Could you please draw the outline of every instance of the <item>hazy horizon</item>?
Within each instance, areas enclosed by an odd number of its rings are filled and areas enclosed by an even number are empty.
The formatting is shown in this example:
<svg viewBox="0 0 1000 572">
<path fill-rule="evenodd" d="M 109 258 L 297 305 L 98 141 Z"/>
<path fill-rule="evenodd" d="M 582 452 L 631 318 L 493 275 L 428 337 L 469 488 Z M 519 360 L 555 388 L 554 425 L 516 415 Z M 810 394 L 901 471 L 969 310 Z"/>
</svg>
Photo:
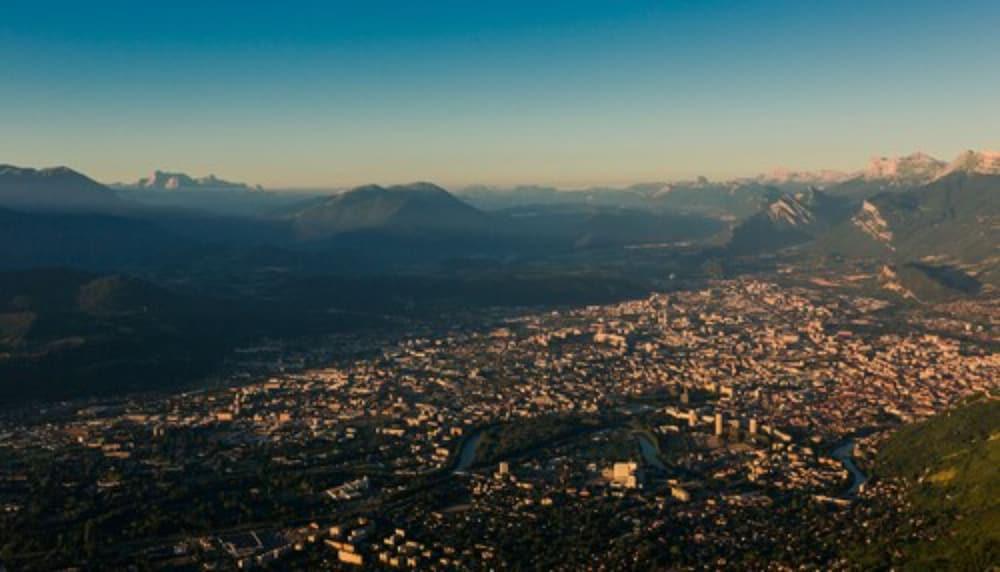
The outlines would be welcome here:
<svg viewBox="0 0 1000 572">
<path fill-rule="evenodd" d="M 977 152 L 998 153 L 994 148 L 970 148 L 966 147 L 949 155 L 929 153 L 921 149 L 893 154 L 872 154 L 863 162 L 851 167 L 840 169 L 821 165 L 809 168 L 798 168 L 781 165 L 752 173 L 737 174 L 726 177 L 706 177 L 702 175 L 683 177 L 664 177 L 656 179 L 569 184 L 529 181 L 518 181 L 507 183 L 495 183 L 475 181 L 450 185 L 427 179 L 369 180 L 347 184 L 289 185 L 259 186 L 267 191 L 295 191 L 308 192 L 339 191 L 366 185 L 391 186 L 402 186 L 420 183 L 432 183 L 448 189 L 489 188 L 504 189 L 536 187 L 553 188 L 565 191 L 587 190 L 597 188 L 622 189 L 647 184 L 691 182 L 703 177 L 713 184 L 777 175 L 782 171 L 790 173 L 820 173 L 824 171 L 836 172 L 848 176 L 861 173 L 869 162 L 877 158 L 897 158 L 923 153 L 947 163 L 962 153 L 970 151 Z M 150 172 L 121 180 L 94 179 L 103 184 L 129 186 L 151 176 L 156 172 L 167 174 L 182 174 L 195 178 L 214 177 L 230 183 L 241 183 L 253 187 L 258 183 L 216 172 L 196 172 L 181 168 L 157 168 Z M 54 164 L 40 165 L 16 164 L 0 162 L 0 165 L 8 164 L 22 168 L 45 169 L 66 167 L 91 177 L 89 172 L 69 164 Z"/>
<path fill-rule="evenodd" d="M 874 156 L 904 155 L 919 150 L 948 161 L 963 150 L 997 148 L 1000 119 L 995 106 L 1000 77 L 987 71 L 1000 43 L 992 25 L 1000 14 L 1000 4 L 976 1 L 942 8 L 934 2 L 873 2 L 807 6 L 792 2 L 680 2 L 511 4 L 442 2 L 429 7 L 390 2 L 362 6 L 339 2 L 285 7 L 183 2 L 131 11 L 127 3 L 37 5 L 15 0 L 0 25 L 5 80 L 0 87 L 0 162 L 29 166 L 67 165 L 104 182 L 130 182 L 157 169 L 216 176 L 271 188 L 339 188 L 374 182 L 432 181 L 446 187 L 535 184 L 572 188 L 706 177 L 715 180 L 757 175 L 778 168 L 856 170 Z"/>
</svg>

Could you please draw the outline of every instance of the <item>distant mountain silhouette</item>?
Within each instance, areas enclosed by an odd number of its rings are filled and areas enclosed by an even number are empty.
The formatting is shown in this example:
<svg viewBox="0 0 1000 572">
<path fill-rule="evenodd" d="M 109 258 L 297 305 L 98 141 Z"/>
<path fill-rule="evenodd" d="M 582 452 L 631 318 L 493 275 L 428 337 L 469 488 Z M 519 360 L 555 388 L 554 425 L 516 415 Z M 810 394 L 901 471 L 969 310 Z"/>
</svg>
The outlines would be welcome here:
<svg viewBox="0 0 1000 572">
<path fill-rule="evenodd" d="M 133 205 L 121 199 L 109 188 L 69 168 L 61 167 L 40 169 L 24 168 L 8 165 L 0 165 L 0 207 L 30 210 L 87 212 L 121 212 L 129 209 Z"/>
<path fill-rule="evenodd" d="M 470 186 L 457 191 L 455 195 L 479 209 L 490 211 L 526 207 L 549 206 L 575 206 L 629 208 L 648 208 L 648 194 L 645 189 L 639 186 L 623 188 L 591 188 L 575 190 L 566 190 L 542 186 L 520 186 L 509 188 L 482 186 Z M 662 186 L 656 183 L 655 188 Z"/>
<path fill-rule="evenodd" d="M 750 180 L 726 182 L 712 182 L 702 178 L 696 180 L 639 184 L 621 188 L 596 187 L 576 190 L 562 190 L 549 187 L 525 186 L 511 188 L 469 187 L 459 191 L 458 195 L 478 208 L 494 210 L 542 206 L 567 206 L 628 209 L 687 215 L 705 216 L 722 219 L 742 219 L 757 212 L 780 194 L 781 190 L 775 186 Z"/>
<path fill-rule="evenodd" d="M 549 204 L 518 207 L 495 212 L 495 216 L 501 221 L 505 232 L 511 236 L 535 237 L 535 245 L 544 240 L 571 246 L 576 249 L 608 246 L 695 241 L 705 239 L 725 228 L 722 222 L 713 218 L 644 209 L 581 204 Z"/>
<path fill-rule="evenodd" d="M 178 191 L 199 190 L 260 190 L 260 187 L 253 187 L 247 184 L 224 180 L 212 175 L 196 178 L 184 173 L 155 170 L 149 177 L 141 178 L 136 183 L 113 185 L 117 188 Z"/>
<path fill-rule="evenodd" d="M 409 185 L 386 187 L 374 185 L 359 187 L 343 193 L 312 201 L 289 217 L 297 236 L 306 240 L 316 240 L 354 232 L 375 232 L 399 235 L 464 235 L 489 233 L 492 227 L 492 217 L 458 199 L 440 187 L 429 183 L 417 183 Z"/>
</svg>

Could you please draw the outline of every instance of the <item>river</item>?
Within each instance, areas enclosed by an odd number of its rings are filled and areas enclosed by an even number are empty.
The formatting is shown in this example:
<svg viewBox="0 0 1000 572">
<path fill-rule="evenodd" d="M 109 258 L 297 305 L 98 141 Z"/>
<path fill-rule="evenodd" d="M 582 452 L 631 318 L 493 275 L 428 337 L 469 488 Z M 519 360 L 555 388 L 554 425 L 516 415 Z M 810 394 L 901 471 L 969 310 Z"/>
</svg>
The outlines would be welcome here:
<svg viewBox="0 0 1000 572">
<path fill-rule="evenodd" d="M 659 456 L 657 447 L 652 443 L 647 435 L 640 433 L 637 436 L 641 453 L 645 461 L 650 465 L 661 470 L 666 470 L 666 468 Z"/>
<path fill-rule="evenodd" d="M 849 439 L 832 451 L 832 456 L 841 462 L 851 475 L 852 481 L 850 488 L 841 496 L 846 497 L 854 497 L 868 478 L 856 465 L 853 460 L 853 455 L 855 444 L 854 439 Z"/>
<path fill-rule="evenodd" d="M 459 453 L 459 457 L 454 472 L 463 472 L 472 466 L 476 459 L 476 455 L 477 449 L 482 439 L 483 435 L 482 431 L 477 431 L 466 439 L 463 443 Z"/>
</svg>

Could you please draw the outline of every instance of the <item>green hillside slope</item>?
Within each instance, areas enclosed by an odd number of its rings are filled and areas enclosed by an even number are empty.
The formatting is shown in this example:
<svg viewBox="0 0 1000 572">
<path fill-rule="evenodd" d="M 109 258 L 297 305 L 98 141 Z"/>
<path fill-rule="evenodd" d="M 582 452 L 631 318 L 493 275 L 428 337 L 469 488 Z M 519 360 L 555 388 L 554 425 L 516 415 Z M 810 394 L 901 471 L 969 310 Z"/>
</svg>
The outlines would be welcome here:
<svg viewBox="0 0 1000 572">
<path fill-rule="evenodd" d="M 915 425 L 904 427 L 884 444 L 876 460 L 875 473 L 878 478 L 903 484 L 905 506 L 896 532 L 913 530 L 919 522 L 920 534 L 908 539 L 897 538 L 890 534 L 880 536 L 875 545 L 883 548 L 891 546 L 896 555 L 893 559 L 907 570 L 990 570 L 1000 565 L 1000 401 L 986 398 Z"/>
</svg>

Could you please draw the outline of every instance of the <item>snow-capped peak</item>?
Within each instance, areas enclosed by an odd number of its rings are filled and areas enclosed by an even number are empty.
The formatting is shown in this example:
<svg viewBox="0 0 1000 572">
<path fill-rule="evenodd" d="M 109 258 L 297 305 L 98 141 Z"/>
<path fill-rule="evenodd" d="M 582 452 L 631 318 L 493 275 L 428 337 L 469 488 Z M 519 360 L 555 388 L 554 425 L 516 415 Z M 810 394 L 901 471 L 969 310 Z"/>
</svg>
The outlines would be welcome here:
<svg viewBox="0 0 1000 572">
<path fill-rule="evenodd" d="M 946 167 L 946 163 L 922 152 L 918 152 L 902 157 L 875 157 L 871 159 L 863 174 L 864 178 L 870 180 L 886 180 L 912 183 L 917 182 L 927 182 L 934 178 Z"/>
<path fill-rule="evenodd" d="M 890 250 L 894 250 L 892 244 L 893 234 L 889 225 L 876 205 L 868 200 L 863 201 L 861 209 L 852 218 L 852 223 L 869 236 L 877 241 L 886 244 Z"/>
<path fill-rule="evenodd" d="M 850 174 L 842 171 L 827 169 L 815 171 L 797 171 L 784 168 L 776 168 L 769 173 L 757 176 L 756 180 L 761 183 L 778 184 L 790 184 L 823 185 L 834 184 L 845 180 L 849 178 Z"/>
<path fill-rule="evenodd" d="M 767 215 L 773 222 L 780 222 L 790 226 L 805 226 L 813 221 L 813 215 L 807 207 L 797 198 L 786 195 L 777 200 L 768 207 Z"/>
<path fill-rule="evenodd" d="M 939 175 L 941 177 L 954 172 L 961 172 L 992 175 L 1000 175 L 1000 151 L 989 151 L 991 150 L 977 151 L 967 150 L 954 159 Z"/>
<path fill-rule="evenodd" d="M 251 188 L 247 185 L 242 183 L 236 183 L 224 180 L 212 175 L 196 178 L 183 173 L 155 170 L 151 176 L 142 178 L 132 186 L 147 189 L 176 190 L 219 189 L 230 189 L 245 190 Z"/>
</svg>

